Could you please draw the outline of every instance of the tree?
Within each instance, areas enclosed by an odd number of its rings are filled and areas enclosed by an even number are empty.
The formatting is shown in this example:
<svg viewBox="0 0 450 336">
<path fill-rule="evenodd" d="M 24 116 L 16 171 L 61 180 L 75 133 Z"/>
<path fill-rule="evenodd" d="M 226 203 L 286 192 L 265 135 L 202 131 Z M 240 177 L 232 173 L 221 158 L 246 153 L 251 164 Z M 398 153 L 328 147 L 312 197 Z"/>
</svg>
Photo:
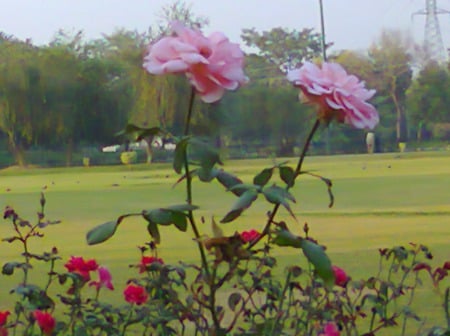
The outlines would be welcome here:
<svg viewBox="0 0 450 336">
<path fill-rule="evenodd" d="M 407 93 L 407 104 L 411 120 L 417 130 L 417 136 L 419 140 L 422 139 L 422 135 L 424 126 L 436 123 L 450 123 L 450 73 L 445 67 L 435 63 L 429 63 L 425 68 L 421 70 L 418 76 L 414 81 Z"/>
<path fill-rule="evenodd" d="M 286 72 L 290 69 L 298 67 L 306 60 L 320 56 L 321 52 L 321 34 L 315 33 L 313 29 L 309 28 L 305 28 L 301 31 L 293 30 L 289 30 L 278 27 L 261 33 L 257 32 L 254 28 L 248 29 L 243 29 L 241 37 L 247 46 L 253 48 L 257 48 L 259 52 L 258 54 L 277 66 L 281 71 Z M 329 47 L 333 44 L 328 44 L 327 47 Z"/>
<path fill-rule="evenodd" d="M 405 142 L 407 139 L 407 128 L 405 107 L 406 95 L 406 91 L 411 84 L 413 71 L 411 67 L 412 55 L 410 51 L 413 47 L 411 39 L 400 31 L 383 31 L 378 41 L 373 44 L 369 50 L 369 55 L 374 65 L 375 75 L 373 79 L 373 83 L 378 92 L 378 95 L 393 104 L 396 117 L 396 138 L 397 142 Z"/>
<path fill-rule="evenodd" d="M 0 67 L 0 131 L 6 134 L 9 148 L 14 157 L 16 164 L 22 166 L 26 165 L 24 150 L 32 143 L 35 136 L 36 124 L 40 122 L 42 103 L 42 94 L 40 85 L 41 77 L 38 65 L 38 49 L 28 42 L 23 42 L 11 37 L 2 35 L 0 38 L 0 59 L 2 59 L 2 63 Z"/>
</svg>

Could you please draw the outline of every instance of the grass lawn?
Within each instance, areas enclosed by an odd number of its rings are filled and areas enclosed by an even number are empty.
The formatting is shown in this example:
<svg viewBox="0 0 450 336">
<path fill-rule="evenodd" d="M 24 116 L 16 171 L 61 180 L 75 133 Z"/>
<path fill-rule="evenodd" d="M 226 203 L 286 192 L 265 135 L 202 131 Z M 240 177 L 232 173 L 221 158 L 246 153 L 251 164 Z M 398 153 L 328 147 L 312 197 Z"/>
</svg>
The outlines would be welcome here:
<svg viewBox="0 0 450 336">
<path fill-rule="evenodd" d="M 304 169 L 332 179 L 335 203 L 333 208 L 328 209 L 328 196 L 325 185 L 318 179 L 303 174 L 292 191 L 297 200 L 293 207 L 297 223 L 283 210 L 278 218 L 286 220 L 291 230 L 300 230 L 305 221 L 311 226 L 311 234 L 328 247 L 328 252 L 334 263 L 344 268 L 355 280 L 377 272 L 377 248 L 418 242 L 429 246 L 434 253 L 436 265 L 450 259 L 450 152 L 316 157 L 307 157 Z M 121 287 L 136 271 L 127 267 L 139 259 L 138 247 L 148 240 L 145 222 L 139 219 L 126 220 L 112 239 L 101 245 L 87 247 L 84 236 L 90 228 L 128 212 L 135 212 L 184 202 L 184 184 L 172 188 L 177 178 L 170 165 L 156 164 L 150 166 L 37 169 L 28 170 L 6 169 L 0 172 L 0 207 L 11 205 L 22 217 L 33 218 L 39 206 L 39 193 L 44 190 L 47 199 L 46 214 L 51 219 L 62 219 L 62 224 L 47 228 L 45 239 L 36 240 L 32 248 L 37 252 L 57 246 L 64 260 L 71 255 L 82 255 L 88 258 L 94 257 L 112 270 L 117 291 L 111 294 L 112 300 L 121 300 Z M 196 214 L 205 218 L 207 224 L 214 215 L 218 221 L 228 211 L 235 200 L 234 196 L 217 183 L 205 184 L 194 181 L 194 203 L 201 207 Z M 167 263 L 175 262 L 181 258 L 185 261 L 195 261 L 199 258 L 191 232 L 182 233 L 171 228 L 163 228 L 160 255 Z M 272 208 L 261 198 L 236 221 L 222 226 L 226 234 L 251 228 L 262 229 L 267 211 Z M 226 162 L 225 169 L 236 174 L 248 183 L 260 169 L 274 164 L 268 160 L 246 160 Z M 429 320 L 443 324 L 443 313 L 432 291 L 420 295 L 421 310 L 428 311 Z M 0 309 L 11 309 L 12 297 L 8 293 L 19 278 L 1 276 Z M 280 274 L 284 265 L 303 259 L 295 249 L 285 249 L 277 251 L 280 256 Z M 17 249 L 3 241 L 0 256 L 0 263 L 18 259 Z M 12 235 L 11 227 L 4 222 L 0 227 L 1 238 Z M 201 225 L 201 233 L 210 234 L 210 224 Z M 41 273 L 35 271 L 33 281 L 42 281 Z M 295 166 L 295 159 L 287 159 Z"/>
</svg>

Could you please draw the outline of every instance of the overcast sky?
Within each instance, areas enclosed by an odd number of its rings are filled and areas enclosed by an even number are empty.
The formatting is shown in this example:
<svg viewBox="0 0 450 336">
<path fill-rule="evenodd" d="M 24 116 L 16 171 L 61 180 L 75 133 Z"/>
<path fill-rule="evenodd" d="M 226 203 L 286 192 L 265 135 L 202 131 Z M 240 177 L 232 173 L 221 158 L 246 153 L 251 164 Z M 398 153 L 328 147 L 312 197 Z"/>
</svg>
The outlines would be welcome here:
<svg viewBox="0 0 450 336">
<path fill-rule="evenodd" d="M 173 2 L 168 0 L 0 0 L 0 30 L 22 39 L 31 38 L 35 44 L 40 45 L 48 43 L 58 29 L 73 30 L 83 30 L 88 39 L 101 37 L 101 33 L 112 33 L 117 26 L 133 30 L 144 31 L 157 20 L 157 14 L 164 5 Z M 347 49 L 367 49 L 384 28 L 397 28 L 410 32 L 418 42 L 422 42 L 424 37 L 425 15 L 411 17 L 414 12 L 424 9 L 425 0 L 323 0 L 325 16 L 327 41 L 335 42 L 334 50 Z M 210 25 L 205 30 L 205 34 L 214 31 L 223 31 L 233 42 L 240 42 L 240 29 L 254 27 L 259 31 L 280 27 L 295 29 L 310 27 L 320 32 L 319 0 L 187 0 L 195 14 L 210 18 Z M 439 15 L 441 30 L 446 48 L 450 48 L 450 14 Z M 440 8 L 450 10 L 450 0 L 437 0 Z"/>
</svg>

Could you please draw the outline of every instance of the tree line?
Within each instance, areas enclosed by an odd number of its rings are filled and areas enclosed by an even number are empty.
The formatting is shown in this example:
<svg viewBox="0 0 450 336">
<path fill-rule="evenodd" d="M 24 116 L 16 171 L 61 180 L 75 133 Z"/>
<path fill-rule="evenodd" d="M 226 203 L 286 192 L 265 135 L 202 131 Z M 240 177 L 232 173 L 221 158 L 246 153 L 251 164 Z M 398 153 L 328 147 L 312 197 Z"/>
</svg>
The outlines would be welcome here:
<svg viewBox="0 0 450 336">
<path fill-rule="evenodd" d="M 150 76 L 142 68 L 142 59 L 148 45 L 167 32 L 167 23 L 143 33 L 120 29 L 97 40 L 85 41 L 82 32 L 71 34 L 60 31 L 48 45 L 36 46 L 30 41 L 23 41 L 4 33 L 0 33 L 0 142 L 11 154 L 18 165 L 26 165 L 26 150 L 38 147 L 65 151 L 67 164 L 71 164 L 73 152 L 85 145 L 108 145 L 120 141 L 115 134 L 128 123 L 144 126 L 162 126 L 175 135 L 181 133 L 191 89 L 183 77 Z M 228 93 L 223 100 L 210 106 L 195 103 L 194 133 L 216 138 L 218 143 L 250 150 L 256 148 L 279 155 L 292 155 L 313 121 L 314 113 L 309 106 L 298 103 L 298 91 L 290 86 L 285 79 L 285 72 L 306 60 L 319 59 L 321 54 L 321 35 L 308 27 L 300 31 L 276 28 L 264 32 L 248 29 L 243 30 L 242 39 L 246 45 L 256 51 L 246 57 L 246 70 L 251 82 L 236 93 Z M 368 50 L 361 52 L 347 50 L 332 54 L 330 58 L 366 81 L 368 87 L 377 89 L 377 95 L 373 102 L 380 112 L 381 123 L 375 132 L 382 142 L 380 147 L 390 151 L 399 142 L 433 139 L 450 140 L 450 64 L 418 63 L 411 50 L 412 45 L 401 32 L 383 32 Z M 333 152 L 358 152 L 364 150 L 364 131 L 356 131 L 344 126 L 334 125 L 329 132 L 322 131 L 315 139 L 314 145 L 319 151 L 327 143 Z M 163 9 L 165 20 L 180 19 L 192 26 L 205 26 L 209 20 L 194 15 L 184 3 L 178 2 Z"/>
</svg>

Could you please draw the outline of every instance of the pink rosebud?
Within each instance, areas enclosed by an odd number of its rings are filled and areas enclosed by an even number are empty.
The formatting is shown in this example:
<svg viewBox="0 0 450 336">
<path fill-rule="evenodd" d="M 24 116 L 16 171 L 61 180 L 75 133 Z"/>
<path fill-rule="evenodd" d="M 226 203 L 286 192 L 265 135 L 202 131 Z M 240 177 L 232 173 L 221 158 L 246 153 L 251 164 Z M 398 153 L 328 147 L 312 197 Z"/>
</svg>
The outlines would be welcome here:
<svg viewBox="0 0 450 336">
<path fill-rule="evenodd" d="M 319 118 L 327 123 L 334 119 L 339 122 L 348 124 L 356 128 L 365 129 L 372 129 L 379 123 L 379 117 L 378 113 L 374 107 L 366 101 L 374 96 L 376 90 L 366 90 L 364 82 L 360 81 L 356 76 L 350 75 L 344 70 L 342 66 L 336 63 L 323 63 L 321 68 L 314 64 L 309 62 L 305 62 L 302 67 L 289 72 L 287 76 L 288 80 L 298 87 L 309 102 L 319 105 Z"/>
<path fill-rule="evenodd" d="M 238 44 L 232 43 L 221 33 L 216 32 L 206 37 L 198 30 L 190 29 L 177 22 L 172 22 L 172 29 L 176 36 L 165 37 L 148 47 L 148 52 L 144 59 L 144 68 L 150 73 L 157 75 L 169 73 L 185 73 L 190 82 L 205 103 L 211 103 L 220 100 L 226 90 L 235 90 L 241 85 L 249 81 L 243 71 L 244 55 Z"/>
<path fill-rule="evenodd" d="M 37 310 L 33 312 L 33 316 L 36 320 L 41 330 L 44 335 L 51 335 L 56 325 L 56 323 L 54 317 L 49 313 L 38 310 Z"/>
<path fill-rule="evenodd" d="M 240 235 L 241 239 L 244 243 L 248 243 L 253 241 L 257 239 L 261 234 L 257 231 L 253 229 L 247 231 L 243 231 Z"/>
<path fill-rule="evenodd" d="M 324 331 L 317 336 L 340 336 L 340 334 L 339 330 L 336 325 L 333 322 L 329 322 L 324 326 L 323 330 Z"/>
<path fill-rule="evenodd" d="M 336 266 L 332 266 L 332 269 L 334 273 L 335 279 L 335 285 L 342 287 L 345 287 L 349 279 L 345 271 L 342 269 Z"/>
<path fill-rule="evenodd" d="M 140 305 L 146 302 L 148 298 L 148 295 L 144 287 L 138 285 L 130 284 L 125 288 L 124 293 L 125 300 L 130 303 L 134 303 L 138 305 Z"/>
<path fill-rule="evenodd" d="M 98 281 L 93 281 L 89 283 L 89 286 L 95 286 L 98 292 L 102 287 L 106 288 L 110 290 L 114 290 L 114 287 L 112 283 L 112 277 L 109 271 L 106 267 L 99 267 L 97 271 L 98 271 L 98 277 L 99 277 Z"/>
</svg>

